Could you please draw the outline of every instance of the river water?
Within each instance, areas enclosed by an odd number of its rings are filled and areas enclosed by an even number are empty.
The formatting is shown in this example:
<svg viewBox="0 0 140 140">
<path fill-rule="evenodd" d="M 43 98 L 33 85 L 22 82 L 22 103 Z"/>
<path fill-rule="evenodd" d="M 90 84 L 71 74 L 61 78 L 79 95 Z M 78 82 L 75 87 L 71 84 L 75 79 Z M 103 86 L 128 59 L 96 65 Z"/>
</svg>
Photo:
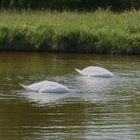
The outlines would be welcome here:
<svg viewBox="0 0 140 140">
<path fill-rule="evenodd" d="M 0 53 L 0 140 L 42 140 L 55 139 L 76 140 L 80 139 L 109 140 L 140 140 L 140 56 L 109 56 L 86 54 L 59 54 L 37 53 Z M 65 85 L 71 89 L 70 93 L 61 94 L 51 93 L 42 94 L 25 92 L 19 84 L 20 83 L 27 85 L 36 82 L 42 81 L 44 80 L 49 80 L 61 83 L 61 84 Z M 113 72 L 114 76 L 113 78 L 100 78 L 81 76 L 73 69 L 77 68 L 81 69 L 87 66 L 96 66 L 94 65 L 103 67 Z"/>
</svg>

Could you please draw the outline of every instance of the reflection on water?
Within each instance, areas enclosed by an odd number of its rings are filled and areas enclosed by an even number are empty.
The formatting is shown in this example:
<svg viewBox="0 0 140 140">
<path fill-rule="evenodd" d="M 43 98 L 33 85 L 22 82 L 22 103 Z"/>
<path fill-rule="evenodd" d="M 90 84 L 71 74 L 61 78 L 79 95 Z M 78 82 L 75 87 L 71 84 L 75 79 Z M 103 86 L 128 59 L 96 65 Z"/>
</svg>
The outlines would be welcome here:
<svg viewBox="0 0 140 140">
<path fill-rule="evenodd" d="M 51 103 L 55 104 L 57 101 L 61 101 L 61 99 L 64 99 L 70 97 L 70 95 L 69 97 L 70 93 L 44 93 L 30 92 L 23 92 L 19 95 L 22 95 L 24 99 L 25 96 L 25 100 L 26 99 L 30 102 L 35 102 L 41 105 L 45 105 Z"/>
<path fill-rule="evenodd" d="M 8 139 L 12 140 L 21 139 L 34 139 L 38 140 L 51 139 L 114 139 L 118 140 L 122 139 L 127 140 L 140 140 L 140 85 L 140 57 L 126 56 L 121 57 L 103 56 L 68 54 L 57 54 L 35 53 L 1 53 L 0 56 L 0 127 L 0 140 Z M 63 94 L 49 93 L 42 93 L 26 92 L 20 87 L 19 83 L 28 84 L 26 85 L 44 80 L 48 80 L 57 82 L 65 85 L 72 90 L 70 93 Z M 104 67 L 113 72 L 115 76 L 112 78 L 100 78 L 81 76 L 73 70 L 76 67 L 80 69 L 91 65 L 96 65 Z"/>
</svg>

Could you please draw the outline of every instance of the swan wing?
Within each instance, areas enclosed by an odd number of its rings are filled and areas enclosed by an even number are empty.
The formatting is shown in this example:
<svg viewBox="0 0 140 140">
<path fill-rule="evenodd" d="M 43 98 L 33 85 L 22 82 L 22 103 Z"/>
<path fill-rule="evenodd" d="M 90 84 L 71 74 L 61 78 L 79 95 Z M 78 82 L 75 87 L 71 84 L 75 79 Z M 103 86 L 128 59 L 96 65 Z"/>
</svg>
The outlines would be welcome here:
<svg viewBox="0 0 140 140">
<path fill-rule="evenodd" d="M 85 68 L 82 70 L 84 73 L 89 73 L 89 74 L 94 72 L 97 73 L 101 73 L 106 71 L 106 69 L 100 67 L 94 66 L 90 66 Z"/>
<path fill-rule="evenodd" d="M 43 81 L 36 83 L 26 86 L 22 84 L 20 84 L 25 90 L 33 92 L 48 93 L 64 93 L 69 92 L 69 89 L 65 86 L 55 82 L 49 81 Z"/>
<path fill-rule="evenodd" d="M 33 91 L 37 92 L 42 88 L 48 85 L 49 82 L 47 81 L 42 81 L 40 82 L 34 83 L 27 86 L 22 84 L 20 84 L 25 90 L 29 91 Z"/>
<path fill-rule="evenodd" d="M 97 77 L 113 77 L 114 76 L 111 72 L 104 68 L 96 66 L 90 66 L 83 69 L 83 70 L 78 73 L 82 73 L 82 75 L 92 76 Z"/>
<path fill-rule="evenodd" d="M 113 73 L 106 69 L 101 67 L 97 67 L 97 66 L 93 68 L 95 70 L 92 70 L 96 73 L 95 76 L 100 77 L 113 77 L 114 76 Z"/>
<path fill-rule="evenodd" d="M 55 87 L 49 86 L 51 87 L 46 87 L 39 90 L 39 93 L 68 93 L 70 91 L 67 87 L 63 86 L 65 87 Z"/>
</svg>

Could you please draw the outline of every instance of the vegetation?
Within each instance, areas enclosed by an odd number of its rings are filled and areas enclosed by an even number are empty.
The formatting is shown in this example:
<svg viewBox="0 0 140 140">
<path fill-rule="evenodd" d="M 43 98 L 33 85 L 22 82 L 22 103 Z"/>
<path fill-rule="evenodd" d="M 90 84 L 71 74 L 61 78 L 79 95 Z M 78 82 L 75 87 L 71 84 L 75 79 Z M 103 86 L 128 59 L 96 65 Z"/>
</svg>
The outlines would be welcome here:
<svg viewBox="0 0 140 140">
<path fill-rule="evenodd" d="M 61 12 L 55 11 L 52 12 L 48 11 L 22 11 L 16 12 L 6 11 L 2 10 L 0 13 L 0 50 L 13 51 L 40 51 L 73 52 L 88 52 L 97 53 L 120 54 L 140 54 L 140 26 L 139 22 L 140 16 L 140 11 L 128 11 L 121 13 L 117 14 L 107 10 L 106 11 L 102 10 L 98 10 L 94 12 L 71 12 L 65 11 Z"/>
</svg>

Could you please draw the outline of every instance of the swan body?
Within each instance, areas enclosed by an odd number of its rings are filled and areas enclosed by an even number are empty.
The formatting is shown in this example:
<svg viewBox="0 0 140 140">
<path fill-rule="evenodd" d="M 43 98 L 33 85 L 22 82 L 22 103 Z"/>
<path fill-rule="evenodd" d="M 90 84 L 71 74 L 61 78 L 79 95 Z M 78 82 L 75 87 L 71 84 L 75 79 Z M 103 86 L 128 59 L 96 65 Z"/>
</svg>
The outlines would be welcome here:
<svg viewBox="0 0 140 140">
<path fill-rule="evenodd" d="M 24 89 L 30 92 L 34 92 L 45 93 L 66 93 L 70 91 L 67 87 L 58 83 L 50 81 L 40 81 L 42 82 L 35 83 L 27 86 L 20 84 Z"/>
<path fill-rule="evenodd" d="M 106 69 L 101 67 L 94 66 L 91 66 L 87 67 L 81 70 L 75 68 L 76 71 L 81 75 L 88 76 L 90 76 L 93 77 L 91 76 L 96 77 L 113 77 L 114 76 L 113 73 L 112 73 Z"/>
</svg>

